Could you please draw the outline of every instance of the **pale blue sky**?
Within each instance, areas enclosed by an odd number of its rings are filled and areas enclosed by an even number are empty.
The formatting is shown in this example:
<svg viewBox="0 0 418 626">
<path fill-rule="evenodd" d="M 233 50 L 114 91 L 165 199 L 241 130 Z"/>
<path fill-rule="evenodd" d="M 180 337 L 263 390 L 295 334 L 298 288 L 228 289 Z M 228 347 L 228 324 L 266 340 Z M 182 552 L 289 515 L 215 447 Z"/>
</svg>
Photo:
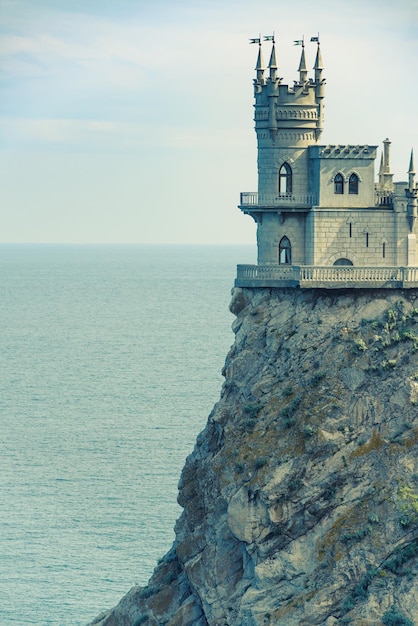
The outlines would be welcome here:
<svg viewBox="0 0 418 626">
<path fill-rule="evenodd" d="M 263 0 L 176 0 L 0 0 L 1 65 L 0 104 L 0 242 L 254 243 L 255 225 L 236 208 L 240 191 L 256 191 L 256 150 L 252 104 L 252 81 L 258 47 L 247 44 L 250 37 L 276 32 L 279 72 L 290 85 L 296 79 L 300 50 L 291 43 L 304 35 L 306 40 L 319 32 L 327 82 L 324 143 L 357 143 L 380 144 L 386 136 L 392 140 L 392 167 L 396 179 L 405 180 L 412 145 L 418 155 L 418 0 L 360 0 Z M 316 44 L 306 44 L 307 62 L 313 66 Z M 263 48 L 268 60 L 269 44 Z"/>
</svg>

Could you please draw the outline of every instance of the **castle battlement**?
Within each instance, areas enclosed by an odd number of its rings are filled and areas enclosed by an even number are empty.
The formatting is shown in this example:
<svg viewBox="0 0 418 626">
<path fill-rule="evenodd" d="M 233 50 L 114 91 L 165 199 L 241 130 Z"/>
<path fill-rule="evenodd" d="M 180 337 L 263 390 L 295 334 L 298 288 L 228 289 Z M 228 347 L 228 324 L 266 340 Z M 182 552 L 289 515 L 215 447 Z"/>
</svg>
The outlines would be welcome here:
<svg viewBox="0 0 418 626">
<path fill-rule="evenodd" d="M 315 155 L 325 159 L 325 158 L 332 159 L 345 159 L 352 158 L 357 159 L 364 158 L 375 159 L 378 146 L 358 145 L 328 145 L 326 146 L 315 146 L 310 149 L 311 156 Z"/>
<path fill-rule="evenodd" d="M 308 78 L 304 41 L 298 71 L 300 76 L 291 87 L 278 78 L 275 44 L 273 39 L 269 64 L 264 66 L 260 39 L 254 40 L 259 46 L 254 85 L 254 116 L 258 150 L 258 191 L 241 193 L 239 209 L 257 222 L 258 265 L 252 266 L 239 266 L 236 285 L 246 287 L 264 286 L 337 287 L 418 287 L 415 270 L 418 266 L 416 231 L 418 194 L 412 151 L 409 165 L 408 182 L 394 182 L 390 166 L 390 140 L 384 139 L 378 181 L 375 180 L 375 163 L 378 147 L 373 145 L 318 145 L 324 122 L 323 107 L 325 84 L 319 38 L 312 38 L 318 44 L 313 78 Z"/>
</svg>

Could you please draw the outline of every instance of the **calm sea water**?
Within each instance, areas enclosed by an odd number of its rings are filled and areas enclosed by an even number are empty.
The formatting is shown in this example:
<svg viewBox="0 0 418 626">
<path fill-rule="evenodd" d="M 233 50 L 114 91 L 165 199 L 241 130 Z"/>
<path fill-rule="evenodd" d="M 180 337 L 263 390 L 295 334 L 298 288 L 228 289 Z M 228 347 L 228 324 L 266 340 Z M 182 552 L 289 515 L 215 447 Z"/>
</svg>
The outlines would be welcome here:
<svg viewBox="0 0 418 626">
<path fill-rule="evenodd" d="M 0 368 L 0 414 L 1 436 L 0 473 L 0 625 L 5 626 L 28 624 L 70 626 L 84 625 L 102 610 L 115 605 L 134 583 L 145 584 L 159 558 L 168 550 L 174 537 L 173 526 L 180 510 L 176 502 L 177 484 L 183 463 L 221 390 L 223 360 L 233 339 L 228 305 L 237 262 L 255 262 L 255 250 L 249 246 L 186 247 L 154 246 L 52 246 L 0 245 Z"/>
</svg>

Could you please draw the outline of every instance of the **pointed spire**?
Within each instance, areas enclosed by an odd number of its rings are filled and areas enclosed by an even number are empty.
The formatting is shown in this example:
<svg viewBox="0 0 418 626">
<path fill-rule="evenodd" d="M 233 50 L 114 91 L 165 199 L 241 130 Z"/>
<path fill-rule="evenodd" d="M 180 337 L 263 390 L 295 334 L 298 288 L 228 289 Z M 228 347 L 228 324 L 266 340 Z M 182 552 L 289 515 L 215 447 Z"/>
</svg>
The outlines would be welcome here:
<svg viewBox="0 0 418 626">
<path fill-rule="evenodd" d="M 275 42 L 273 39 L 272 47 L 269 64 L 268 66 L 270 70 L 270 79 L 275 80 L 277 76 L 277 70 L 278 68 L 276 59 L 275 46 Z"/>
<path fill-rule="evenodd" d="M 409 177 L 409 190 L 411 190 L 415 189 L 415 176 L 416 172 L 415 171 L 414 162 L 413 149 L 411 149 L 411 151 L 409 167 L 408 173 Z"/>
<path fill-rule="evenodd" d="M 413 173 L 415 174 L 414 162 L 413 147 L 411 150 L 410 161 L 408 173 Z"/>
<path fill-rule="evenodd" d="M 302 44 L 302 50 L 300 62 L 298 70 L 300 75 L 300 83 L 305 83 L 307 80 L 307 76 L 308 72 L 306 64 L 305 51 L 305 47 L 303 42 Z"/>
<path fill-rule="evenodd" d="M 261 43 L 261 39 L 259 42 L 259 48 L 256 67 L 255 68 L 257 72 L 257 80 L 261 81 L 263 78 L 264 73 L 265 69 L 265 65 L 262 52 Z"/>
<path fill-rule="evenodd" d="M 315 81 L 320 81 L 322 78 L 323 64 L 319 41 L 318 40 L 317 51 L 314 67 L 315 73 Z"/>
</svg>

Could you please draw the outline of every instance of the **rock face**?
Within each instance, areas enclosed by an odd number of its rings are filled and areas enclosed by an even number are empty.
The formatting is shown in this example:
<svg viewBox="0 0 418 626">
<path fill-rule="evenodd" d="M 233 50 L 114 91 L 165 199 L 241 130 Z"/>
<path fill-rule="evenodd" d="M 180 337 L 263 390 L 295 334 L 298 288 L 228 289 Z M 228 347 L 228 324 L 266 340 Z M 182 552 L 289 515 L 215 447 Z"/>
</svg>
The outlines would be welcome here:
<svg viewBox="0 0 418 626">
<path fill-rule="evenodd" d="M 184 510 L 176 525 L 176 538 L 171 551 L 159 562 L 147 588 L 134 587 L 115 608 L 95 620 L 97 626 L 267 626 L 418 624 L 418 338 L 418 295 L 408 291 L 351 291 L 234 289 L 231 305 L 236 339 L 226 359 L 222 394 L 183 469 L 179 487 L 179 501 Z"/>
</svg>

